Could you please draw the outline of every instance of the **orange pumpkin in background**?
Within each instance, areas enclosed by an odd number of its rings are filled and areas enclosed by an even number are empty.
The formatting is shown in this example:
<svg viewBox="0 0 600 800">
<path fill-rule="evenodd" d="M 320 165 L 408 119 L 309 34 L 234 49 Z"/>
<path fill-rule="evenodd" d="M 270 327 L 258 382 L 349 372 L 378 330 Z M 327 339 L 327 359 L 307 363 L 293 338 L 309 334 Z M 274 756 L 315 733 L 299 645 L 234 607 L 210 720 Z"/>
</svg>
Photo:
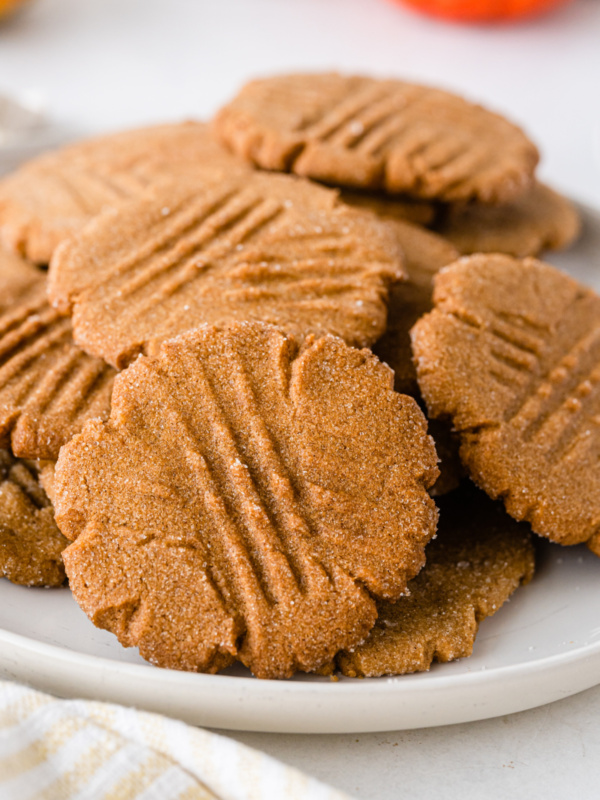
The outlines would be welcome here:
<svg viewBox="0 0 600 800">
<path fill-rule="evenodd" d="M 28 0 L 0 0 L 0 19 L 3 17 L 8 16 L 22 6 Z"/>
<path fill-rule="evenodd" d="M 543 13 L 571 1 L 572 0 L 402 0 L 403 3 L 428 14 L 466 22 L 490 22 L 514 19 Z"/>
</svg>

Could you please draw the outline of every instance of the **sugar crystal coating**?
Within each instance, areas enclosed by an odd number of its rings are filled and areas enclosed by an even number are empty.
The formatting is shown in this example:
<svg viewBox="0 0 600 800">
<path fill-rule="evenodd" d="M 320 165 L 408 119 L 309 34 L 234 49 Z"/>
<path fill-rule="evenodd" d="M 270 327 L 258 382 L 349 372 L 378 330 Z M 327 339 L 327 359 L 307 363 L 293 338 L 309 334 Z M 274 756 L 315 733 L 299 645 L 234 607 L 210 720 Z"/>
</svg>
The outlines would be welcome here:
<svg viewBox="0 0 600 800">
<path fill-rule="evenodd" d="M 434 661 L 445 662 L 470 656 L 481 621 L 497 612 L 520 585 L 529 582 L 534 572 L 535 560 L 531 534 L 527 525 L 513 521 L 498 503 L 494 503 L 472 487 L 466 486 L 439 500 L 440 520 L 436 539 L 426 547 L 426 566 L 408 586 L 408 594 L 394 603 L 384 601 L 378 602 L 378 620 L 366 641 L 350 652 L 338 655 L 337 664 L 343 674 L 353 677 L 399 674 L 428 670 Z"/>
<path fill-rule="evenodd" d="M 367 351 L 356 351 L 334 337 L 310 338 L 300 345 L 273 327 L 251 322 L 218 328 L 206 326 L 166 342 L 157 358 L 141 357 L 116 379 L 109 422 L 92 422 L 61 451 L 53 487 L 59 527 L 73 542 L 64 557 L 73 595 L 95 624 L 114 632 L 125 646 L 137 645 L 144 657 L 162 667 L 216 672 L 237 657 L 260 677 L 285 677 L 297 670 L 311 671 L 330 661 L 338 650 L 361 642 L 375 621 L 375 597 L 397 598 L 423 564 L 423 548 L 435 531 L 437 512 L 426 491 L 437 475 L 435 450 L 416 402 L 393 391 L 391 372 Z"/>
<path fill-rule="evenodd" d="M 47 264 L 58 244 L 80 229 L 104 208 L 117 206 L 129 198 L 138 196 L 158 181 L 174 174 L 200 173 L 204 175 L 243 169 L 243 165 L 225 151 L 212 137 L 204 124 L 190 121 L 121 132 L 83 141 L 43 155 L 27 163 L 0 182 L 0 238 L 7 247 L 26 256 L 36 263 Z"/>
<path fill-rule="evenodd" d="M 0 449 L 0 578 L 4 577 L 14 583 L 29 586 L 58 586 L 65 582 L 65 573 L 61 555 L 68 542 L 57 528 L 51 503 L 39 482 L 37 472 L 31 463 L 13 457 L 9 451 Z"/>
<path fill-rule="evenodd" d="M 501 255 L 468 256 L 441 271 L 435 279 L 434 310 L 420 320 L 411 332 L 420 389 L 432 417 L 449 417 L 461 440 L 460 457 L 473 480 L 493 498 L 502 498 L 508 511 L 515 519 L 529 521 L 536 532 L 564 545 L 597 540 L 600 516 L 600 296 L 553 267 L 531 258 L 520 261 Z"/>
<path fill-rule="evenodd" d="M 83 231 L 57 249 L 50 268 L 49 295 L 54 305 L 65 313 L 72 309 L 75 341 L 90 354 L 101 357 L 118 368 L 128 365 L 139 353 L 153 354 L 164 340 L 202 324 L 249 320 L 269 322 L 297 335 L 333 333 L 353 345 L 364 346 L 375 341 L 385 328 L 388 288 L 404 276 L 401 251 L 394 231 L 371 216 L 340 204 L 337 193 L 298 178 L 250 172 L 214 182 L 192 180 L 166 184 L 145 196 L 97 217 Z"/>
<path fill-rule="evenodd" d="M 16 255 L 0 249 L 0 438 L 18 457 L 56 459 L 61 446 L 80 430 L 86 420 L 95 417 L 107 418 L 110 405 L 110 397 L 115 371 L 101 360 L 89 356 L 73 343 L 71 321 L 63 317 L 49 305 L 46 295 L 46 274 Z"/>
<path fill-rule="evenodd" d="M 537 150 L 520 129 L 503 118 L 448 92 L 395 80 L 385 80 L 329 73 L 274 76 L 249 83 L 216 117 L 215 127 L 225 144 L 246 160 L 263 168 L 289 171 L 334 185 L 384 190 L 392 194 L 404 193 L 420 198 L 452 201 L 476 198 L 483 202 L 502 202 L 519 194 L 530 184 L 538 156 Z"/>
</svg>

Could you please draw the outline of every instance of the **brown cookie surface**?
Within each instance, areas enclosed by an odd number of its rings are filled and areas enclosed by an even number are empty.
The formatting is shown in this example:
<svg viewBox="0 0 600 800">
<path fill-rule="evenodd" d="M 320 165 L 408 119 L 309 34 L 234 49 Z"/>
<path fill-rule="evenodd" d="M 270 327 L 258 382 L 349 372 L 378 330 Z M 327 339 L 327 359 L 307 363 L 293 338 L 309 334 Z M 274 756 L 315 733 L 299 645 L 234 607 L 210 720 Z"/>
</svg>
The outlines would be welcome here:
<svg viewBox="0 0 600 800">
<path fill-rule="evenodd" d="M 54 484 L 57 521 L 64 534 L 75 540 L 64 556 L 71 587 L 79 604 L 97 626 L 113 631 L 124 646 L 138 645 L 142 655 L 153 663 L 177 669 L 216 671 L 238 658 L 260 677 L 285 677 L 298 670 L 311 671 L 330 661 L 338 650 L 361 642 L 375 621 L 375 597 L 396 598 L 422 565 L 424 546 L 435 531 L 437 511 L 426 491 L 437 475 L 435 451 L 426 431 L 426 421 L 413 400 L 393 392 L 391 372 L 367 351 L 357 351 L 335 338 L 307 339 L 301 347 L 271 325 L 236 323 L 222 329 L 205 326 L 165 343 L 157 358 L 142 357 L 116 379 L 109 422 L 92 422 L 60 452 Z"/>
<path fill-rule="evenodd" d="M 580 216 L 571 202 L 545 185 L 535 182 L 529 189 L 510 203 L 493 206 L 475 203 L 448 208 L 436 229 L 451 241 L 462 254 L 469 254 L 478 252 L 503 253 L 517 257 L 534 256 L 547 249 L 554 250 L 565 248 L 574 241 L 581 229 Z"/>
<path fill-rule="evenodd" d="M 536 148 L 519 129 L 503 118 L 448 92 L 395 80 L 384 80 L 331 73 L 276 76 L 251 82 L 216 116 L 215 129 L 227 146 L 246 160 L 263 168 L 288 171 L 336 185 L 384 190 L 392 194 L 405 193 L 415 197 L 451 201 L 475 198 L 483 202 L 501 202 L 519 194 L 530 182 L 538 157 Z"/>
<path fill-rule="evenodd" d="M 394 371 L 394 384 L 396 391 L 420 399 L 410 340 L 410 330 L 417 320 L 432 308 L 433 279 L 438 270 L 455 260 L 459 256 L 454 246 L 438 235 L 405 221 L 397 219 L 393 224 L 404 255 L 404 264 L 408 274 L 406 282 L 393 286 L 390 292 L 386 332 L 372 347 L 373 352 Z M 438 455 L 440 474 L 431 491 L 432 496 L 443 495 L 457 487 L 464 475 L 458 455 L 458 446 L 450 432 L 448 425 L 438 420 L 429 420 L 429 431 L 435 442 Z"/>
<path fill-rule="evenodd" d="M 396 391 L 416 396 L 418 391 L 410 341 L 410 330 L 417 320 L 432 308 L 433 279 L 438 270 L 452 262 L 458 257 L 458 253 L 452 244 L 438 235 L 410 223 L 397 221 L 393 225 L 404 254 L 404 263 L 408 276 L 406 282 L 397 284 L 390 291 L 386 332 L 372 348 L 377 356 L 394 370 Z"/>
<path fill-rule="evenodd" d="M 140 195 L 152 184 L 174 172 L 228 170 L 241 168 L 241 164 L 224 150 L 212 137 L 203 123 L 185 122 L 117 133 L 74 144 L 31 161 L 0 182 L 0 237 L 6 246 L 25 255 L 36 263 L 48 263 L 57 245 L 82 227 L 105 207 L 111 207 L 130 197 Z"/>
<path fill-rule="evenodd" d="M 10 310 L 12 306 L 19 303 L 20 299 L 27 294 L 31 287 L 41 280 L 39 276 L 43 276 L 43 272 L 16 254 L 0 247 L 0 312 L 4 313 Z"/>
<path fill-rule="evenodd" d="M 588 548 L 597 555 L 600 556 L 600 533 L 597 533 L 589 539 L 587 543 Z"/>
<path fill-rule="evenodd" d="M 49 297 L 63 312 L 72 308 L 75 341 L 88 352 L 121 368 L 140 353 L 153 354 L 163 340 L 207 322 L 213 324 L 236 320 L 256 320 L 275 324 L 296 335 L 332 333 L 357 346 L 369 345 L 384 332 L 388 286 L 403 277 L 402 254 L 394 232 L 370 215 L 353 210 L 338 201 L 337 193 L 297 178 L 261 173 L 250 173 L 209 184 L 185 183 L 165 185 L 158 191 L 95 219 L 86 229 L 59 248 L 50 266 Z"/>
<path fill-rule="evenodd" d="M 44 460 L 40 459 L 35 461 L 36 471 L 38 475 L 39 482 L 42 488 L 50 500 L 53 506 L 55 502 L 54 491 L 54 485 L 56 462 L 53 460 Z"/>
<path fill-rule="evenodd" d="M 353 191 L 345 189 L 340 191 L 340 198 L 347 204 L 366 211 L 370 211 L 380 218 L 390 221 L 410 222 L 416 224 L 426 226 L 434 222 L 436 211 L 434 204 L 430 202 L 407 197 L 392 197 L 382 194 Z"/>
<path fill-rule="evenodd" d="M 600 520 L 600 297 L 559 270 L 533 259 L 517 260 L 502 255 L 480 255 L 461 259 L 436 276 L 434 298 L 436 308 L 418 322 L 411 332 L 419 384 L 431 417 L 449 417 L 461 440 L 460 457 L 473 480 L 493 498 L 502 498 L 510 515 L 529 521 L 536 532 L 562 544 L 584 542 L 597 536 Z"/>
<path fill-rule="evenodd" d="M 498 611 L 518 587 L 531 579 L 535 568 L 534 550 L 529 526 L 510 519 L 501 506 L 470 486 L 439 500 L 440 518 L 437 537 L 426 549 L 426 566 L 408 586 L 410 594 L 394 603 L 378 602 L 378 619 L 367 640 L 352 651 L 339 654 L 337 664 L 343 674 L 351 677 L 366 676 L 395 675 L 428 670 L 434 661 L 446 662 L 471 655 L 480 622 Z"/>
<path fill-rule="evenodd" d="M 107 418 L 109 410 L 114 370 L 103 362 L 87 355 L 73 344 L 70 321 L 51 308 L 46 297 L 46 277 L 44 273 L 15 255 L 0 250 L 0 440 L 10 445 L 15 454 L 22 457 L 55 459 L 61 446 L 80 430 L 87 419 L 98 416 Z"/>
<path fill-rule="evenodd" d="M 63 584 L 66 578 L 61 554 L 68 543 L 57 528 L 51 503 L 40 485 L 35 471 L 26 462 L 15 458 L 6 450 L 0 450 L 0 578 L 5 577 L 13 583 L 30 586 L 57 586 Z"/>
</svg>

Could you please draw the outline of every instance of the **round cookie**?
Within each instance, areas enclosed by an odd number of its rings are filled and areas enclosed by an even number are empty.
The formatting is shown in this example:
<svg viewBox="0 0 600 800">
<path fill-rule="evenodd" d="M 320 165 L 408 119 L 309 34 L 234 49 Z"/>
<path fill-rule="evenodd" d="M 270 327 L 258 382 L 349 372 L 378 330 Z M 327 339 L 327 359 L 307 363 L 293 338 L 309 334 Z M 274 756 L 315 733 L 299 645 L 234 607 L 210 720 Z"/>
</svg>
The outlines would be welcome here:
<svg viewBox="0 0 600 800">
<path fill-rule="evenodd" d="M 52 505 L 39 483 L 34 469 L 27 463 L 13 457 L 8 450 L 0 450 L 0 578 L 4 577 L 14 583 L 29 586 L 57 586 L 63 584 L 66 578 L 61 555 L 68 542 L 62 535 L 55 524 Z"/>
<path fill-rule="evenodd" d="M 0 237 L 6 246 L 41 264 L 47 264 L 59 243 L 82 227 L 105 208 L 117 205 L 125 199 L 139 195 L 157 181 L 175 173 L 188 173 L 192 171 L 210 174 L 243 169 L 243 165 L 221 147 L 212 137 L 204 124 L 190 121 L 121 132 L 77 143 L 34 159 L 0 182 Z"/>
<path fill-rule="evenodd" d="M 367 351 L 354 350 L 335 337 L 309 338 L 301 345 L 270 325 L 238 322 L 223 328 L 204 326 L 165 343 L 157 357 L 141 357 L 116 379 L 109 421 L 93 421 L 60 452 L 53 488 L 58 526 L 74 542 L 63 554 L 74 598 L 97 626 L 113 631 L 124 646 L 139 646 L 142 656 L 156 664 L 178 669 L 216 672 L 237 657 L 261 678 L 287 677 L 297 670 L 313 671 L 331 660 L 337 651 L 363 641 L 376 618 L 374 597 L 397 598 L 422 565 L 424 547 L 435 531 L 437 510 L 426 492 L 437 476 L 435 451 L 422 414 L 413 400 L 393 392 L 391 372 Z"/>
<path fill-rule="evenodd" d="M 501 117 L 448 92 L 395 80 L 385 80 L 332 73 L 275 76 L 249 83 L 216 117 L 215 129 L 227 146 L 247 161 L 266 169 L 289 171 L 335 185 L 381 190 L 394 194 L 407 194 L 419 198 L 452 201 L 476 199 L 482 202 L 504 202 L 519 194 L 530 183 L 538 157 L 537 150 L 520 129 Z"/>
<path fill-rule="evenodd" d="M 409 593 L 395 603 L 379 602 L 377 622 L 366 641 L 350 652 L 340 653 L 336 660 L 341 673 L 351 677 L 370 677 L 402 674 L 428 670 L 434 661 L 445 662 L 470 656 L 481 621 L 497 612 L 519 586 L 528 582 L 534 574 L 535 554 L 529 527 L 510 518 L 499 504 L 494 503 L 472 487 L 465 487 L 439 500 L 440 520 L 436 539 L 426 547 L 426 566 L 409 585 Z"/>
<path fill-rule="evenodd" d="M 10 446 L 15 455 L 28 458 L 56 459 L 61 446 L 80 430 L 88 418 L 108 416 L 112 386 L 115 371 L 101 360 L 90 357 L 73 343 L 70 320 L 61 316 L 46 300 L 46 274 L 14 254 L 0 250 L 0 442 Z"/>
<path fill-rule="evenodd" d="M 559 270 L 533 259 L 517 260 L 501 255 L 468 256 L 441 271 L 435 279 L 434 310 L 420 320 L 411 332 L 419 385 L 430 416 L 449 418 L 461 439 L 460 456 L 471 478 L 493 498 L 502 498 L 509 513 L 516 519 L 529 521 L 536 532 L 564 545 L 597 540 L 600 519 L 600 297 Z"/>
<path fill-rule="evenodd" d="M 162 341 L 204 323 L 214 324 L 236 320 L 267 321 L 297 335 L 333 333 L 356 347 L 369 345 L 379 337 L 385 328 L 388 287 L 404 277 L 401 250 L 393 230 L 370 214 L 359 212 L 339 202 L 336 192 L 296 178 L 255 172 L 200 185 L 195 181 L 166 184 L 144 197 L 101 215 L 55 252 L 49 274 L 49 296 L 54 305 L 67 314 L 72 309 L 75 341 L 89 353 L 101 357 L 118 368 L 126 365 L 140 353 L 154 354 Z"/>
<path fill-rule="evenodd" d="M 439 232 L 453 243 L 462 254 L 470 254 L 478 252 L 503 253 L 517 257 L 534 256 L 546 249 L 554 250 L 566 248 L 573 242 L 580 232 L 581 222 L 579 215 L 572 203 L 545 185 L 535 182 L 532 187 L 510 203 L 494 206 L 475 203 L 448 207 L 436 227 Z"/>
</svg>

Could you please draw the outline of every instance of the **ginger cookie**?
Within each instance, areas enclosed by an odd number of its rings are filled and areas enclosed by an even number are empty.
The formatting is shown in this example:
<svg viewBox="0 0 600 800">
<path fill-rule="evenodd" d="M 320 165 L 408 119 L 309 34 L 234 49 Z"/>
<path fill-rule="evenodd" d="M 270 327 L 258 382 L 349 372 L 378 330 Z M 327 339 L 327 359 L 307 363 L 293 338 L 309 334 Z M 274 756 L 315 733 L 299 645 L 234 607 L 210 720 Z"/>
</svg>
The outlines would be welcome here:
<svg viewBox="0 0 600 800">
<path fill-rule="evenodd" d="M 476 199 L 482 202 L 504 202 L 516 196 L 530 184 L 539 155 L 535 147 L 520 129 L 501 117 L 448 92 L 395 80 L 385 80 L 331 73 L 276 76 L 251 82 L 216 117 L 215 130 L 229 148 L 247 161 L 266 169 L 289 171 L 335 185 L 385 191 L 392 194 L 407 194 L 418 198 L 451 201 Z"/>
<path fill-rule="evenodd" d="M 477 203 L 449 206 L 437 227 L 440 233 L 451 241 L 461 253 L 490 252 L 503 253 L 517 257 L 534 256 L 546 249 L 555 250 L 565 248 L 573 242 L 580 232 L 581 222 L 579 215 L 572 203 L 545 185 L 535 182 L 531 188 L 509 203 L 493 206 Z"/>
<path fill-rule="evenodd" d="M 103 362 L 86 354 L 73 343 L 70 321 L 51 308 L 46 298 L 46 274 L 16 255 L 0 250 L 0 441 L 11 445 L 13 453 L 21 457 L 55 459 L 61 446 L 80 430 L 87 419 L 98 416 L 104 418 L 108 417 L 114 370 Z"/>
<path fill-rule="evenodd" d="M 255 172 L 212 183 L 182 182 L 165 185 L 141 199 L 99 216 L 82 231 L 60 247 L 51 262 L 48 293 L 54 305 L 67 314 L 72 309 L 75 341 L 88 352 L 122 368 L 140 353 L 155 354 L 162 341 L 204 323 L 214 324 L 237 320 L 265 321 L 297 335 L 333 333 L 355 346 L 367 346 L 379 338 L 385 327 L 388 287 L 403 276 L 401 251 L 394 231 L 371 215 L 357 211 L 339 202 L 336 192 L 296 178 Z"/>
<path fill-rule="evenodd" d="M 510 519 L 500 504 L 494 503 L 474 488 L 466 487 L 439 501 L 440 519 L 437 537 L 426 549 L 426 566 L 409 585 L 408 595 L 395 602 L 378 602 L 378 620 L 366 641 L 352 651 L 339 654 L 336 663 L 343 674 L 351 677 L 396 675 L 428 670 L 434 661 L 445 662 L 471 656 L 480 621 L 496 613 L 518 587 L 532 579 L 535 565 L 534 550 L 529 526 Z"/>
<path fill-rule="evenodd" d="M 435 451 L 416 401 L 393 392 L 391 372 L 366 350 L 357 351 L 335 337 L 307 338 L 301 345 L 273 326 L 257 323 L 233 323 L 223 328 L 204 326 L 164 343 L 157 357 L 142 357 L 116 378 L 109 421 L 93 421 L 60 452 L 54 483 L 57 524 L 72 543 L 63 555 L 74 597 L 95 625 L 113 631 L 124 646 L 138 646 L 145 659 L 168 668 L 215 672 L 237 658 L 262 678 L 288 677 L 296 670 L 312 671 L 331 661 L 337 651 L 360 643 L 376 620 L 375 597 L 397 598 L 422 565 L 424 547 L 436 529 L 437 510 L 426 492 L 437 476 Z"/>
<path fill-rule="evenodd" d="M 380 218 L 393 222 L 409 222 L 419 225 L 427 226 L 433 223 L 437 214 L 434 204 L 430 202 L 407 197 L 392 197 L 381 194 L 353 191 L 345 189 L 340 191 L 340 197 L 344 202 L 361 210 L 370 211 Z"/>
<path fill-rule="evenodd" d="M 410 223 L 397 221 L 393 225 L 404 254 L 404 263 L 408 276 L 407 282 L 394 285 L 390 292 L 386 332 L 372 348 L 377 356 L 395 371 L 395 390 L 414 396 L 418 395 L 415 369 L 413 363 L 409 331 L 417 320 L 432 308 L 433 278 L 439 269 L 454 261 L 459 255 L 454 246 L 440 236 Z"/>
<path fill-rule="evenodd" d="M 212 137 L 203 123 L 186 122 L 122 132 L 78 143 L 40 157 L 28 163 L 0 182 L 0 237 L 6 246 L 26 256 L 34 262 L 47 264 L 59 243 L 82 227 L 105 208 L 117 205 L 125 199 L 142 194 L 149 186 L 173 173 L 200 172 L 210 174 L 242 169 L 242 164 L 224 150 Z"/>
<path fill-rule="evenodd" d="M 16 459 L 6 450 L 0 450 L 0 578 L 5 577 L 13 583 L 30 586 L 57 586 L 63 584 L 66 578 L 61 554 L 68 543 L 57 528 L 51 503 L 40 485 L 32 467 L 22 460 Z"/>
<path fill-rule="evenodd" d="M 439 273 L 435 280 L 435 309 L 419 321 L 411 332 L 419 384 L 430 416 L 450 418 L 461 439 L 460 455 L 470 477 L 493 498 L 502 498 L 509 513 L 518 520 L 529 520 L 534 531 L 566 546 L 598 537 L 600 516 L 600 296 L 553 267 L 531 258 L 520 261 L 501 255 L 478 255 L 464 258 Z"/>
</svg>

